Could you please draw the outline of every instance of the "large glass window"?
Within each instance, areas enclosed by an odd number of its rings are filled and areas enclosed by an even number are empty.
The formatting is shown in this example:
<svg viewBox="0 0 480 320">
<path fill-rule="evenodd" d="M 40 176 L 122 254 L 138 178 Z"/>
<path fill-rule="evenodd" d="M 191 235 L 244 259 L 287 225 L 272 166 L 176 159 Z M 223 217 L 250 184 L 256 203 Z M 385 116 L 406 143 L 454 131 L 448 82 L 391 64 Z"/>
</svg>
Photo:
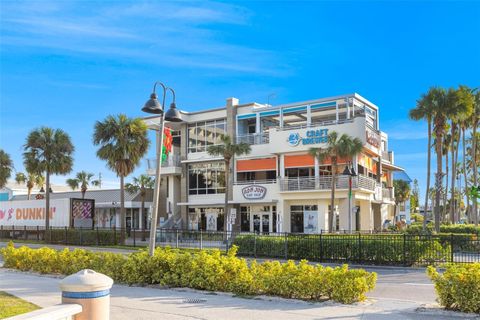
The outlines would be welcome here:
<svg viewBox="0 0 480 320">
<path fill-rule="evenodd" d="M 276 178 L 276 171 L 274 170 L 271 170 L 267 171 L 258 171 L 238 172 L 237 175 L 237 180 L 238 182 L 242 182 L 266 180 L 275 180 Z"/>
<path fill-rule="evenodd" d="M 210 163 L 198 163 L 189 165 L 189 195 L 195 195 L 210 194 L 225 193 L 225 166 L 223 162 L 212 162 Z"/>
<path fill-rule="evenodd" d="M 303 233 L 304 231 L 304 211 L 317 211 L 318 209 L 317 205 L 293 205 L 295 206 L 290 206 L 291 222 L 291 232 L 294 233 Z"/>
<path fill-rule="evenodd" d="M 192 219 L 192 223 L 195 225 L 194 228 L 196 230 L 203 230 L 203 231 L 207 230 L 207 218 L 209 218 L 209 214 L 213 214 L 216 221 L 216 231 L 224 231 L 224 219 L 223 208 L 194 208 L 190 207 L 189 210 L 190 218 Z"/>
<path fill-rule="evenodd" d="M 191 152 L 206 152 L 208 146 L 214 145 L 218 145 L 222 143 L 221 139 L 226 133 L 226 123 L 225 119 L 218 119 L 220 120 L 205 121 L 189 124 L 188 129 L 188 142 L 189 140 L 188 151 Z"/>
</svg>

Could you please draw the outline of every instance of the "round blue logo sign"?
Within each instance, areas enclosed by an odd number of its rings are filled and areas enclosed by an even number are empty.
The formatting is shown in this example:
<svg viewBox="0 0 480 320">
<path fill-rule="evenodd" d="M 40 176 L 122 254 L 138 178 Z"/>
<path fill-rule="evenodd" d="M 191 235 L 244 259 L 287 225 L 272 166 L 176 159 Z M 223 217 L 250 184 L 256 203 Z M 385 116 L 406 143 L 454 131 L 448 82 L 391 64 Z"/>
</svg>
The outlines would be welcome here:
<svg viewBox="0 0 480 320">
<path fill-rule="evenodd" d="M 297 146 L 300 142 L 300 137 L 298 133 L 291 133 L 288 137 L 288 142 L 290 146 Z"/>
</svg>

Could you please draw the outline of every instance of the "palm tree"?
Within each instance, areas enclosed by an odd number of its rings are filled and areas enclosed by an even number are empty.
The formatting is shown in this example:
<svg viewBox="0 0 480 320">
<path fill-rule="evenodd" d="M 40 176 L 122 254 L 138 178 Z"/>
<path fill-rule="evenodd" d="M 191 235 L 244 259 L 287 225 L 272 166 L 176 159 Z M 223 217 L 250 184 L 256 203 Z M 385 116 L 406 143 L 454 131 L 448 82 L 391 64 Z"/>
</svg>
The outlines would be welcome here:
<svg viewBox="0 0 480 320">
<path fill-rule="evenodd" d="M 44 182 L 44 177 L 40 174 L 33 173 L 28 171 L 26 176 L 23 172 L 18 172 L 15 177 L 15 181 L 19 184 L 25 184 L 27 188 L 27 199 L 30 200 L 31 194 L 32 189 L 36 186 L 40 188 L 42 188 L 45 181 Z"/>
<path fill-rule="evenodd" d="M 477 140 L 478 138 L 477 133 L 477 129 L 480 122 L 480 91 L 477 87 L 474 97 L 474 109 L 472 113 L 471 121 L 472 127 L 472 153 L 471 151 L 472 156 L 473 168 L 472 167 L 473 173 L 473 185 L 478 187 L 478 159 L 477 144 L 478 144 Z M 476 201 L 471 201 L 473 202 L 474 222 L 477 227 L 478 225 L 478 211 L 477 207 L 478 205 Z"/>
<path fill-rule="evenodd" d="M 455 180 L 457 176 L 457 165 L 460 141 L 461 127 L 466 125 L 466 121 L 470 118 L 473 111 L 473 107 L 474 101 L 471 89 L 465 86 L 460 86 L 455 92 L 454 102 L 453 100 L 449 116 L 451 124 L 451 128 L 452 144 L 451 148 L 452 162 L 452 170 L 451 174 L 452 178 L 450 215 L 452 224 L 456 222 Z"/>
<path fill-rule="evenodd" d="M 91 181 L 94 176 L 94 174 L 83 171 L 81 171 L 76 174 L 76 178 L 71 178 L 66 180 L 66 183 L 70 186 L 72 190 L 74 190 L 80 187 L 80 188 L 82 195 L 82 200 L 85 196 L 85 194 L 88 189 L 89 184 L 95 185 L 97 184 L 96 180 Z"/>
<path fill-rule="evenodd" d="M 426 231 L 427 211 L 429 199 L 430 182 L 431 172 L 431 159 L 432 137 L 432 129 L 434 110 L 433 92 L 431 90 L 426 94 L 422 94 L 421 98 L 417 100 L 416 107 L 410 110 L 409 115 L 410 119 L 415 120 L 413 121 L 425 120 L 427 121 L 428 129 L 427 157 L 427 174 L 426 185 L 424 214 L 423 225 L 423 230 Z"/>
<path fill-rule="evenodd" d="M 228 196 L 230 192 L 229 180 L 230 172 L 230 166 L 235 156 L 245 155 L 250 153 L 251 149 L 250 145 L 246 143 L 233 143 L 230 136 L 226 135 L 221 137 L 222 144 L 216 145 L 212 145 L 207 148 L 207 154 L 214 156 L 221 156 L 224 158 L 225 168 L 225 188 L 224 211 L 224 230 L 227 231 L 227 225 L 229 217 L 228 210 Z"/>
<path fill-rule="evenodd" d="M 140 191 L 141 201 L 141 216 L 143 216 L 142 229 L 142 241 L 146 241 L 145 235 L 145 231 L 147 222 L 147 218 L 145 212 L 145 197 L 148 189 L 153 189 L 155 181 L 153 177 L 143 174 L 138 177 L 139 178 L 135 177 L 132 179 L 132 183 L 125 184 L 125 190 L 131 194 L 135 194 Z"/>
<path fill-rule="evenodd" d="M 399 204 L 404 202 L 408 200 L 410 195 L 410 185 L 407 181 L 403 180 L 394 180 L 393 183 L 394 189 L 395 211 L 395 215 L 397 215 L 397 209 Z"/>
<path fill-rule="evenodd" d="M 363 142 L 358 138 L 354 138 L 346 134 L 339 135 L 336 131 L 331 131 L 328 135 L 326 148 L 312 148 L 309 150 L 309 154 L 315 157 L 322 163 L 327 159 L 331 159 L 332 171 L 331 194 L 331 204 L 328 219 L 328 231 L 333 232 L 335 197 L 336 177 L 338 166 L 338 160 L 341 158 L 352 158 L 358 155 L 363 149 Z"/>
<path fill-rule="evenodd" d="M 146 153 L 149 146 L 149 141 L 147 135 L 147 125 L 139 118 L 130 118 L 123 114 L 115 116 L 110 115 L 103 121 L 97 121 L 94 127 L 93 144 L 99 146 L 97 153 L 97 157 L 107 162 L 107 166 L 117 174 L 120 178 L 120 187 L 121 191 L 120 195 L 121 211 L 121 242 L 123 243 L 125 239 L 126 219 L 124 192 L 124 178 L 133 172 L 135 168 Z"/>
<path fill-rule="evenodd" d="M 44 171 L 46 184 L 45 197 L 46 201 L 45 220 L 45 227 L 48 231 L 50 226 L 49 220 L 50 216 L 50 174 L 68 174 L 72 169 L 73 163 L 73 159 L 72 155 L 74 151 L 74 147 L 68 134 L 60 129 L 54 129 L 46 127 L 41 127 L 30 132 L 27 138 L 24 148 L 25 152 L 23 153 L 25 169 L 29 172 L 41 175 Z"/>
<path fill-rule="evenodd" d="M 7 181 L 10 177 L 13 170 L 13 163 L 11 159 L 9 154 L 4 151 L 4 150 L 0 149 L 0 189 L 4 187 L 6 185 Z"/>
</svg>

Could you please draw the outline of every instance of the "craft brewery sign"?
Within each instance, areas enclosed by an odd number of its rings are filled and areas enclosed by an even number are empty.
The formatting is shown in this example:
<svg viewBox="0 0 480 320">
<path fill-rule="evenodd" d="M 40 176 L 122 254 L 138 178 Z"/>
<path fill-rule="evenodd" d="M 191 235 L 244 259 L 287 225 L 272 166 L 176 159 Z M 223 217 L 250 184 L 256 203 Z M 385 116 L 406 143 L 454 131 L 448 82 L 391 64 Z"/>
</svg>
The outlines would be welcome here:
<svg viewBox="0 0 480 320">
<path fill-rule="evenodd" d="M 287 140 L 290 146 L 294 147 L 300 145 L 298 144 L 307 145 L 325 143 L 328 141 L 328 129 L 318 129 L 314 130 L 310 130 L 306 131 L 305 136 L 306 137 L 301 137 L 299 133 L 292 133 L 289 135 Z"/>
<path fill-rule="evenodd" d="M 257 185 L 251 185 L 243 188 L 242 189 L 242 193 L 244 198 L 248 200 L 260 200 L 264 198 L 266 194 L 267 190 L 265 187 Z"/>
</svg>

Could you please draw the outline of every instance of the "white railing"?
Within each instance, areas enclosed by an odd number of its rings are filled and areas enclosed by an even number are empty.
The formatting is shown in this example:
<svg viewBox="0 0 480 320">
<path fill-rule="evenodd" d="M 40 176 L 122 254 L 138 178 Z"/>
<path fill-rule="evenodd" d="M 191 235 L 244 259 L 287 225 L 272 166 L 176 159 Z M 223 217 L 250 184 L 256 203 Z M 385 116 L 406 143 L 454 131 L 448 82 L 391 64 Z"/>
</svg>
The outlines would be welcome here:
<svg viewBox="0 0 480 320">
<path fill-rule="evenodd" d="M 312 122 L 311 124 L 304 124 L 293 126 L 289 126 L 279 127 L 275 128 L 279 131 L 296 130 L 308 128 L 322 127 L 341 124 L 354 122 L 354 119 L 362 116 L 356 115 L 355 116 L 355 117 L 348 119 L 331 120 L 321 121 Z"/>
<path fill-rule="evenodd" d="M 9 318 L 7 319 L 11 320 L 69 320 L 74 319 L 74 316 L 82 312 L 82 306 L 78 304 L 61 304 L 37 310 L 24 314 Z"/>
<path fill-rule="evenodd" d="M 232 184 L 237 185 L 253 185 L 268 184 L 272 184 L 277 183 L 277 179 L 266 179 L 264 180 L 259 180 L 241 181 L 236 181 Z"/>
<path fill-rule="evenodd" d="M 332 185 L 332 176 L 321 176 L 319 177 L 310 177 L 284 178 L 280 178 L 280 191 L 289 191 L 312 190 L 330 190 Z M 376 181 L 373 179 L 368 177 L 362 176 L 358 176 L 356 177 L 352 177 L 352 189 L 361 188 L 366 189 L 371 191 L 375 191 Z M 336 177 L 336 189 L 349 189 L 349 176 L 345 175 L 340 175 Z"/>
<path fill-rule="evenodd" d="M 237 139 L 237 143 L 246 143 L 250 145 L 268 144 L 269 142 L 269 136 L 268 132 L 263 132 L 265 133 L 258 133 L 242 135 L 237 136 L 236 141 Z"/>
<path fill-rule="evenodd" d="M 165 161 L 163 161 L 161 166 L 164 167 L 181 167 L 181 157 L 178 155 L 169 155 Z M 155 170 L 157 161 L 156 159 L 147 159 L 147 170 Z"/>
<path fill-rule="evenodd" d="M 393 188 L 382 188 L 382 195 L 383 199 L 388 199 L 393 200 L 394 198 L 394 192 Z"/>
</svg>

